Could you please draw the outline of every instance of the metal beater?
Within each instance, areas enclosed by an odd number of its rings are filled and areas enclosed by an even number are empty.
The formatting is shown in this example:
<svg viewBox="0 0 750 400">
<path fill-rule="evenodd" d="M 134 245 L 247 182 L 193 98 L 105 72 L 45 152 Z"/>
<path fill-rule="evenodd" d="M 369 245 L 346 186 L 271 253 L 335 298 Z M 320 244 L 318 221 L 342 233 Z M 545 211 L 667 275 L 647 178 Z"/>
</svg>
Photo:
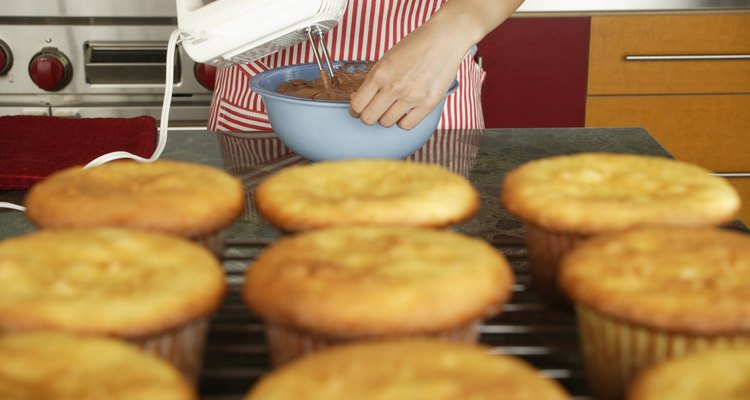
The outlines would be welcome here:
<svg viewBox="0 0 750 400">
<path fill-rule="evenodd" d="M 326 86 L 329 81 L 332 87 L 338 87 L 338 81 L 334 75 L 334 71 L 332 66 L 330 54 L 324 40 L 324 31 L 317 26 L 312 26 L 307 28 L 308 39 L 311 45 L 315 59 L 321 72 L 321 78 Z M 325 74 L 329 78 L 324 78 Z"/>
</svg>

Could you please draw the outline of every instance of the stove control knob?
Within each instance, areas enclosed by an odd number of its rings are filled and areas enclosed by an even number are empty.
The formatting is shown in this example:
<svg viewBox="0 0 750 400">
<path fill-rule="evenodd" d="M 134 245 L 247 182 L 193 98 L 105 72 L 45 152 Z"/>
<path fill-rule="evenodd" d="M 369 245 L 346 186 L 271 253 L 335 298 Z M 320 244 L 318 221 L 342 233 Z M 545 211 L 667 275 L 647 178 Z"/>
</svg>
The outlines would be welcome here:
<svg viewBox="0 0 750 400">
<path fill-rule="evenodd" d="M 0 75 L 4 75 L 9 71 L 12 66 L 13 62 L 13 56 L 9 46 L 4 41 L 0 40 Z"/>
<path fill-rule="evenodd" d="M 217 67 L 209 65 L 200 63 L 196 63 L 194 67 L 194 73 L 196 78 L 201 85 L 207 89 L 213 91 L 215 86 Z"/>
<path fill-rule="evenodd" d="M 67 56 L 55 48 L 44 48 L 31 59 L 28 70 L 32 81 L 40 88 L 46 91 L 59 91 L 71 82 L 73 72 L 71 63 Z"/>
</svg>

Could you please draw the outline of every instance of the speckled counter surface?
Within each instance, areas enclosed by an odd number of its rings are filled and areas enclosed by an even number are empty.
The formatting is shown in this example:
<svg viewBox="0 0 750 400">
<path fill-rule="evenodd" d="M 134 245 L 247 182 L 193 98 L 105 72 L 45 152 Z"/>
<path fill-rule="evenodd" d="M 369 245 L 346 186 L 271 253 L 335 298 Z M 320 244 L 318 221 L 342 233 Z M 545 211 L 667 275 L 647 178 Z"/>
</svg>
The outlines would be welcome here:
<svg viewBox="0 0 750 400">
<path fill-rule="evenodd" d="M 567 128 L 563 129 L 491 129 L 480 131 L 445 131 L 438 145 L 431 150 L 429 160 L 467 174 L 482 195 L 482 206 L 478 216 L 454 229 L 488 239 L 506 236 L 521 237 L 522 231 L 520 223 L 505 212 L 498 202 L 501 183 L 505 173 L 526 161 L 553 155 L 592 151 L 602 151 L 670 156 L 645 130 L 638 128 Z M 274 154 L 269 150 L 267 155 L 257 155 L 258 143 L 251 139 L 229 136 L 220 137 L 214 133 L 202 131 L 171 131 L 163 158 L 176 159 L 208 164 L 227 169 L 241 178 L 247 187 L 250 199 L 254 187 L 263 177 L 287 165 L 306 162 L 295 156 Z M 280 234 L 255 213 L 250 200 L 245 215 L 226 232 L 227 237 L 271 241 Z M 31 231 L 35 228 L 26 221 L 22 213 L 17 211 L 0 210 L 0 239 Z M 0 201 L 22 203 L 24 193 L 20 191 L 0 191 Z M 267 140 L 263 146 L 270 146 Z"/>
<path fill-rule="evenodd" d="M 467 176 L 482 194 L 482 205 L 478 216 L 454 229 L 485 239 L 506 256 L 515 274 L 513 295 L 501 314 L 487 320 L 479 327 L 481 343 L 491 348 L 492 354 L 507 354 L 523 358 L 546 376 L 558 380 L 575 400 L 591 400 L 580 351 L 576 317 L 570 310 L 549 306 L 536 294 L 527 266 L 527 252 L 523 244 L 521 224 L 505 212 L 499 203 L 500 188 L 505 173 L 526 161 L 553 155 L 593 151 L 601 151 L 668 156 L 667 152 L 642 129 L 508 129 L 501 130 L 438 132 L 428 148 L 418 152 L 419 159 L 435 162 Z M 202 373 L 198 386 L 201 400 L 241 400 L 249 389 L 271 369 L 263 322 L 247 310 L 241 296 L 245 271 L 265 248 L 280 234 L 258 216 L 249 202 L 244 216 L 227 230 L 221 258 L 230 288 L 219 310 L 213 315 L 207 341 Z M 262 135 L 252 137 L 214 134 L 203 131 L 171 132 L 164 157 L 208 164 L 226 169 L 243 179 L 251 199 L 254 186 L 266 176 L 288 165 L 307 162 L 296 156 L 280 151 L 275 138 Z M 0 211 L 0 239 L 20 234 L 34 229 L 18 211 Z M 0 192 L 0 201 L 22 202 L 23 191 Z"/>
</svg>

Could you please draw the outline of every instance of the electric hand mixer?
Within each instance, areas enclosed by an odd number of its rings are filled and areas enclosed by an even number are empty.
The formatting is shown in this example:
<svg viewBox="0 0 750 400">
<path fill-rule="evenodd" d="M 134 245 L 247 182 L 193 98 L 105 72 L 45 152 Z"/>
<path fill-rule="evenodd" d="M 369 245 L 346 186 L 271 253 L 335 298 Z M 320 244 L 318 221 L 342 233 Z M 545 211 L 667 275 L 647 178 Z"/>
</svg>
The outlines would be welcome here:
<svg viewBox="0 0 750 400">
<path fill-rule="evenodd" d="M 309 40 L 318 65 L 322 72 L 325 61 L 329 74 L 333 74 L 328 51 L 322 40 L 323 34 L 336 25 L 343 14 L 348 0 L 216 0 L 204 5 L 202 0 L 176 0 L 178 25 L 182 33 L 182 47 L 194 61 L 217 66 L 226 66 L 236 63 L 247 63 L 291 46 L 304 40 Z M 322 45 L 322 58 L 319 52 L 318 45 Z"/>
</svg>

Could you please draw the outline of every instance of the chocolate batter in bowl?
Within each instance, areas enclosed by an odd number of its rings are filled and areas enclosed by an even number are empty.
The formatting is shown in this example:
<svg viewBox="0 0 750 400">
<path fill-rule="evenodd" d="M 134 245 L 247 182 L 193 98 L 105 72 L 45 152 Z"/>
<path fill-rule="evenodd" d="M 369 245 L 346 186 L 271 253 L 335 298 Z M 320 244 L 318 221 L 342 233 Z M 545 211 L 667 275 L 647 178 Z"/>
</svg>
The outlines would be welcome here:
<svg viewBox="0 0 750 400">
<path fill-rule="evenodd" d="M 347 62 L 339 67 L 331 78 L 325 70 L 320 71 L 319 78 L 311 81 L 302 79 L 296 79 L 284 82 L 280 85 L 276 91 L 278 93 L 296 97 L 312 99 L 329 100 L 349 101 L 352 94 L 362 85 L 374 62 Z"/>
<path fill-rule="evenodd" d="M 395 125 L 389 128 L 377 124 L 369 126 L 349 114 L 349 99 L 352 92 L 357 89 L 366 76 L 372 63 L 363 61 L 345 62 L 333 62 L 336 85 L 333 81 L 327 88 L 316 63 L 293 65 L 267 70 L 253 77 L 249 83 L 252 90 L 261 95 L 274 133 L 290 150 L 311 161 L 350 159 L 403 159 L 421 148 L 435 132 L 447 97 L 457 90 L 458 84 L 456 80 L 442 100 L 429 115 L 413 129 L 406 131 Z"/>
</svg>

